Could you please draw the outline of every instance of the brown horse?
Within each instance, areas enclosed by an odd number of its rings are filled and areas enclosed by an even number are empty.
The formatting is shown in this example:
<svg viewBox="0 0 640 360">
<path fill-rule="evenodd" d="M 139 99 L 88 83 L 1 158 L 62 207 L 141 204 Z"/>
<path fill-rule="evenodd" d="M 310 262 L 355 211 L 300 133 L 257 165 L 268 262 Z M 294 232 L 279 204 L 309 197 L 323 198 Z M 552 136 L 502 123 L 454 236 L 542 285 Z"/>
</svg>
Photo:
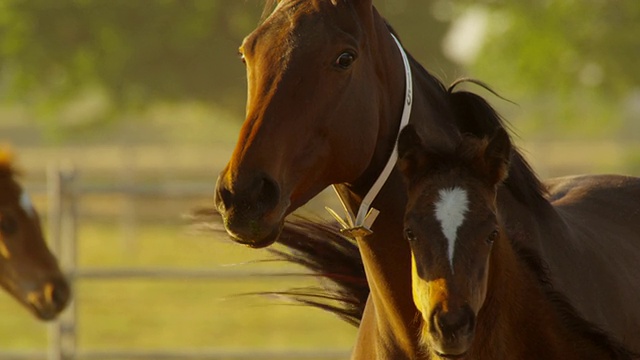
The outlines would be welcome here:
<svg viewBox="0 0 640 360">
<path fill-rule="evenodd" d="M 511 142 L 505 130 L 499 127 L 492 139 L 467 136 L 454 150 L 431 149 L 424 146 L 413 128 L 405 128 L 399 139 L 400 160 L 398 164 L 405 178 L 409 198 L 405 218 L 404 234 L 411 247 L 413 295 L 414 302 L 421 314 L 422 326 L 420 335 L 429 359 L 452 358 L 465 358 L 479 360 L 517 359 L 576 360 L 631 359 L 637 357 L 601 330 L 581 318 L 565 297 L 550 286 L 542 259 L 510 240 L 503 214 L 510 210 L 497 204 L 497 192 L 507 175 L 511 150 Z"/>
<path fill-rule="evenodd" d="M 37 317 L 42 320 L 52 320 L 66 307 L 70 297 L 70 286 L 61 272 L 56 260 L 48 248 L 44 240 L 38 215 L 32 205 L 27 194 L 16 181 L 11 161 L 11 156 L 8 151 L 0 150 L 0 285 Z"/>
<path fill-rule="evenodd" d="M 480 132 L 485 125 L 500 121 L 487 103 L 469 93 L 450 91 L 409 56 L 410 83 L 403 61 L 403 53 L 392 35 L 392 31 L 369 0 L 281 0 L 258 28 L 245 38 L 240 50 L 247 68 L 248 86 L 247 114 L 235 149 L 229 162 L 217 180 L 215 202 L 228 233 L 235 241 L 254 247 L 268 246 L 279 238 L 285 217 L 331 184 L 336 184 L 349 210 L 356 213 L 393 153 L 406 103 L 412 104 L 409 121 L 428 144 L 451 149 L 464 132 Z M 589 214 L 589 208 L 603 209 L 598 204 L 604 193 L 578 199 L 582 190 L 573 192 L 556 185 L 565 207 L 554 209 L 547 203 L 542 186 L 518 187 L 519 182 L 537 182 L 518 152 L 514 151 L 509 176 L 497 200 L 512 209 L 508 215 L 515 217 L 509 235 L 524 247 L 544 256 L 550 267 L 550 281 L 562 289 L 580 313 L 635 350 L 640 350 L 640 270 L 636 264 L 640 258 L 640 242 L 636 241 L 638 229 L 629 228 L 628 224 L 640 224 L 636 191 L 623 195 L 625 199 L 608 202 L 621 210 L 625 218 L 600 213 Z M 354 353 L 354 359 L 414 359 L 422 349 L 417 338 L 416 309 L 411 299 L 410 250 L 402 234 L 406 195 L 400 174 L 393 170 L 372 205 L 381 212 L 372 228 L 374 234 L 357 239 L 371 292 L 362 320 Z M 583 189 L 590 186 L 588 181 L 573 180 Z M 559 215 L 573 208 L 577 208 L 568 218 Z M 583 222 L 597 227 L 575 229 Z"/>
</svg>

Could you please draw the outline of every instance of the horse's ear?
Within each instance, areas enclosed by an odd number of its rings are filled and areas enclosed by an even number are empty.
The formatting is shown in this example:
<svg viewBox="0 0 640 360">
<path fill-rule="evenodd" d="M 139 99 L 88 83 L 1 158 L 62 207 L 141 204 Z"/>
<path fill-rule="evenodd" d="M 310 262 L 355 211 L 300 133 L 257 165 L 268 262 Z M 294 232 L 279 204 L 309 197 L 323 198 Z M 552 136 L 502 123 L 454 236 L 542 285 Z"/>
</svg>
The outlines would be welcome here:
<svg viewBox="0 0 640 360">
<path fill-rule="evenodd" d="M 503 181 L 507 178 L 512 147 L 509 135 L 505 129 L 501 127 L 499 127 L 488 142 L 484 154 L 484 160 L 487 171 L 488 171 L 489 179 L 494 185 Z"/>
<path fill-rule="evenodd" d="M 0 144 L 0 171 L 9 173 L 13 171 L 13 162 L 14 154 L 9 145 Z"/>
<path fill-rule="evenodd" d="M 425 161 L 424 146 L 421 138 L 413 125 L 408 124 L 401 132 L 398 138 L 398 165 L 401 172 L 408 178 L 412 177 L 418 168 L 420 168 Z"/>
</svg>

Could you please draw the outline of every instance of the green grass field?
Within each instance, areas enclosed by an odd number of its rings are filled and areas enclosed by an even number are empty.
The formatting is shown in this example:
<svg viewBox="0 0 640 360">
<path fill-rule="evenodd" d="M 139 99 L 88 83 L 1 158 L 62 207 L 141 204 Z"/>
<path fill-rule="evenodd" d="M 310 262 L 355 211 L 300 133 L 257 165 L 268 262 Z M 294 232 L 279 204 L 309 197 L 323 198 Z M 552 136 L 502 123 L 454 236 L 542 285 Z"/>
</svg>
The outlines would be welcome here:
<svg viewBox="0 0 640 360">
<path fill-rule="evenodd" d="M 331 315 L 315 309 L 290 305 L 271 299 L 253 296 L 235 296 L 240 293 L 268 290 L 279 290 L 310 283 L 308 279 L 288 278 L 252 278 L 241 280 L 106 280 L 82 279 L 77 282 L 75 291 L 78 313 L 77 343 L 79 350 L 114 349 L 174 349 L 203 348 L 279 350 L 284 349 L 349 349 L 353 342 L 357 330 Z M 176 221 L 138 224 L 131 239 L 125 240 L 123 230 L 118 223 L 86 221 L 79 227 L 78 266 L 95 268 L 140 267 L 218 268 L 248 270 L 296 270 L 290 266 L 263 263 L 253 264 L 246 262 L 270 257 L 265 251 L 248 249 L 211 235 L 196 235 L 185 232 L 185 227 Z M 46 349 L 46 325 L 37 321 L 4 292 L 0 297 L 0 348 L 4 350 Z"/>
</svg>

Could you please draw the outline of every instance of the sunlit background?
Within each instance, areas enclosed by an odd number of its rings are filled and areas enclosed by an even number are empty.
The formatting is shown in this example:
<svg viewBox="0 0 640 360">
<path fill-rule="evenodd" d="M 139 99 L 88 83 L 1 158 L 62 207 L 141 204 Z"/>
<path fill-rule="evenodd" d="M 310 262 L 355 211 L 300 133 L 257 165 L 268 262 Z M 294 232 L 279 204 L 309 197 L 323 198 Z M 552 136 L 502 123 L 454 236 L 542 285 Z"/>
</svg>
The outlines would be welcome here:
<svg viewBox="0 0 640 360">
<path fill-rule="evenodd" d="M 48 222 L 47 179 L 58 169 L 75 172 L 70 185 L 75 193 L 77 237 L 76 257 L 78 270 L 168 269 L 243 272 L 298 271 L 287 266 L 253 262 L 269 258 L 268 252 L 245 249 L 213 234 L 193 234 L 184 215 L 195 208 L 211 205 L 215 178 L 229 157 L 242 121 L 246 91 L 244 67 L 237 55 L 238 44 L 258 24 L 263 2 L 256 0 L 0 0 L 0 141 L 14 147 L 23 182 Z M 459 77 L 473 77 L 486 83 L 513 104 L 477 88 L 511 123 L 518 136 L 517 141 L 542 177 L 591 172 L 610 172 L 640 175 L 640 1 L 630 0 L 612 1 L 542 0 L 516 1 L 382 0 L 373 2 L 399 34 L 407 49 L 447 85 Z M 192 278 L 106 277 L 99 279 L 81 276 L 75 284 L 76 307 L 74 324 L 75 346 L 64 345 L 78 353 L 109 350 L 194 351 L 232 351 L 219 359 L 239 359 L 242 351 L 302 351 L 306 354 L 348 351 L 355 338 L 355 329 L 320 310 L 284 305 L 276 300 L 236 294 L 300 286 L 310 280 L 268 277 Z M 0 294 L 0 352 L 44 352 L 50 345 L 47 329 L 5 294 Z M 304 210 L 316 214 L 330 198 L 324 195 Z M 123 356 L 103 355 L 107 359 L 127 359 Z"/>
</svg>

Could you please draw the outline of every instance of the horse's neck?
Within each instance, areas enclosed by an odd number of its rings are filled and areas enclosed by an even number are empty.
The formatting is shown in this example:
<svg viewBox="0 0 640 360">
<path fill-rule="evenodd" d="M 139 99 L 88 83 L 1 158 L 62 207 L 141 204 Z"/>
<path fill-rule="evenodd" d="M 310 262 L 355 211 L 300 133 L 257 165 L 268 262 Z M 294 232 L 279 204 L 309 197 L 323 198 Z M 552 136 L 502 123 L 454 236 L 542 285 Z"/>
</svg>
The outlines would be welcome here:
<svg viewBox="0 0 640 360">
<path fill-rule="evenodd" d="M 544 236 L 547 228 L 553 227 L 554 220 L 547 218 L 553 216 L 553 211 L 546 211 L 543 213 L 536 211 L 529 205 L 517 199 L 509 189 L 505 187 L 501 187 L 498 193 L 497 200 L 501 215 L 510 239 L 514 241 L 520 246 L 533 251 L 538 254 L 543 254 L 544 250 L 540 239 Z"/>
<path fill-rule="evenodd" d="M 419 357 L 417 310 L 413 304 L 411 291 L 410 249 L 402 234 L 403 219 L 406 203 L 406 191 L 399 174 L 394 170 L 372 205 L 381 212 L 373 226 L 374 234 L 358 241 L 371 293 L 365 314 L 360 327 L 359 340 L 354 351 L 354 359 L 414 359 Z M 405 79 L 401 57 L 381 50 L 388 46 L 395 48 L 396 44 L 384 44 L 381 39 L 388 38 L 388 30 L 383 20 L 375 12 L 375 24 L 380 48 L 378 59 L 380 68 L 378 74 L 383 74 L 385 83 L 381 87 L 385 92 L 379 95 L 380 109 L 378 142 L 371 163 L 359 179 L 347 186 L 340 186 L 340 191 L 346 195 L 352 211 L 356 213 L 362 199 L 384 167 L 394 146 L 398 132 L 404 103 Z M 415 60 L 411 59 L 413 86 L 413 101 L 410 121 L 425 135 L 425 141 L 436 144 L 453 143 L 457 135 L 455 123 L 448 112 L 442 85 L 425 71 Z M 374 349 L 366 349 L 369 345 Z"/>
<path fill-rule="evenodd" d="M 394 171 L 372 205 L 381 212 L 372 228 L 373 234 L 357 240 L 367 276 L 370 292 L 367 309 L 360 328 L 359 341 L 354 352 L 354 359 L 371 359 L 375 358 L 416 359 L 419 348 L 416 335 L 418 331 L 415 320 L 417 312 L 412 301 L 410 271 L 410 250 L 402 235 L 402 217 L 405 205 L 404 190 L 398 174 Z M 348 202 L 350 207 L 356 212 L 360 197 L 352 193 Z M 366 314 L 375 314 L 375 318 Z M 340 188 L 345 191 L 345 187 Z"/>
<path fill-rule="evenodd" d="M 600 346 L 593 344 L 583 330 L 574 328 L 577 321 L 566 321 L 576 315 L 566 311 L 565 304 L 560 304 L 545 287 L 540 278 L 515 250 L 509 240 L 501 239 L 494 246 L 490 262 L 490 271 L 487 295 L 485 303 L 478 316 L 476 335 L 470 358 L 475 359 L 597 359 L 609 359 L 611 354 Z"/>
</svg>

